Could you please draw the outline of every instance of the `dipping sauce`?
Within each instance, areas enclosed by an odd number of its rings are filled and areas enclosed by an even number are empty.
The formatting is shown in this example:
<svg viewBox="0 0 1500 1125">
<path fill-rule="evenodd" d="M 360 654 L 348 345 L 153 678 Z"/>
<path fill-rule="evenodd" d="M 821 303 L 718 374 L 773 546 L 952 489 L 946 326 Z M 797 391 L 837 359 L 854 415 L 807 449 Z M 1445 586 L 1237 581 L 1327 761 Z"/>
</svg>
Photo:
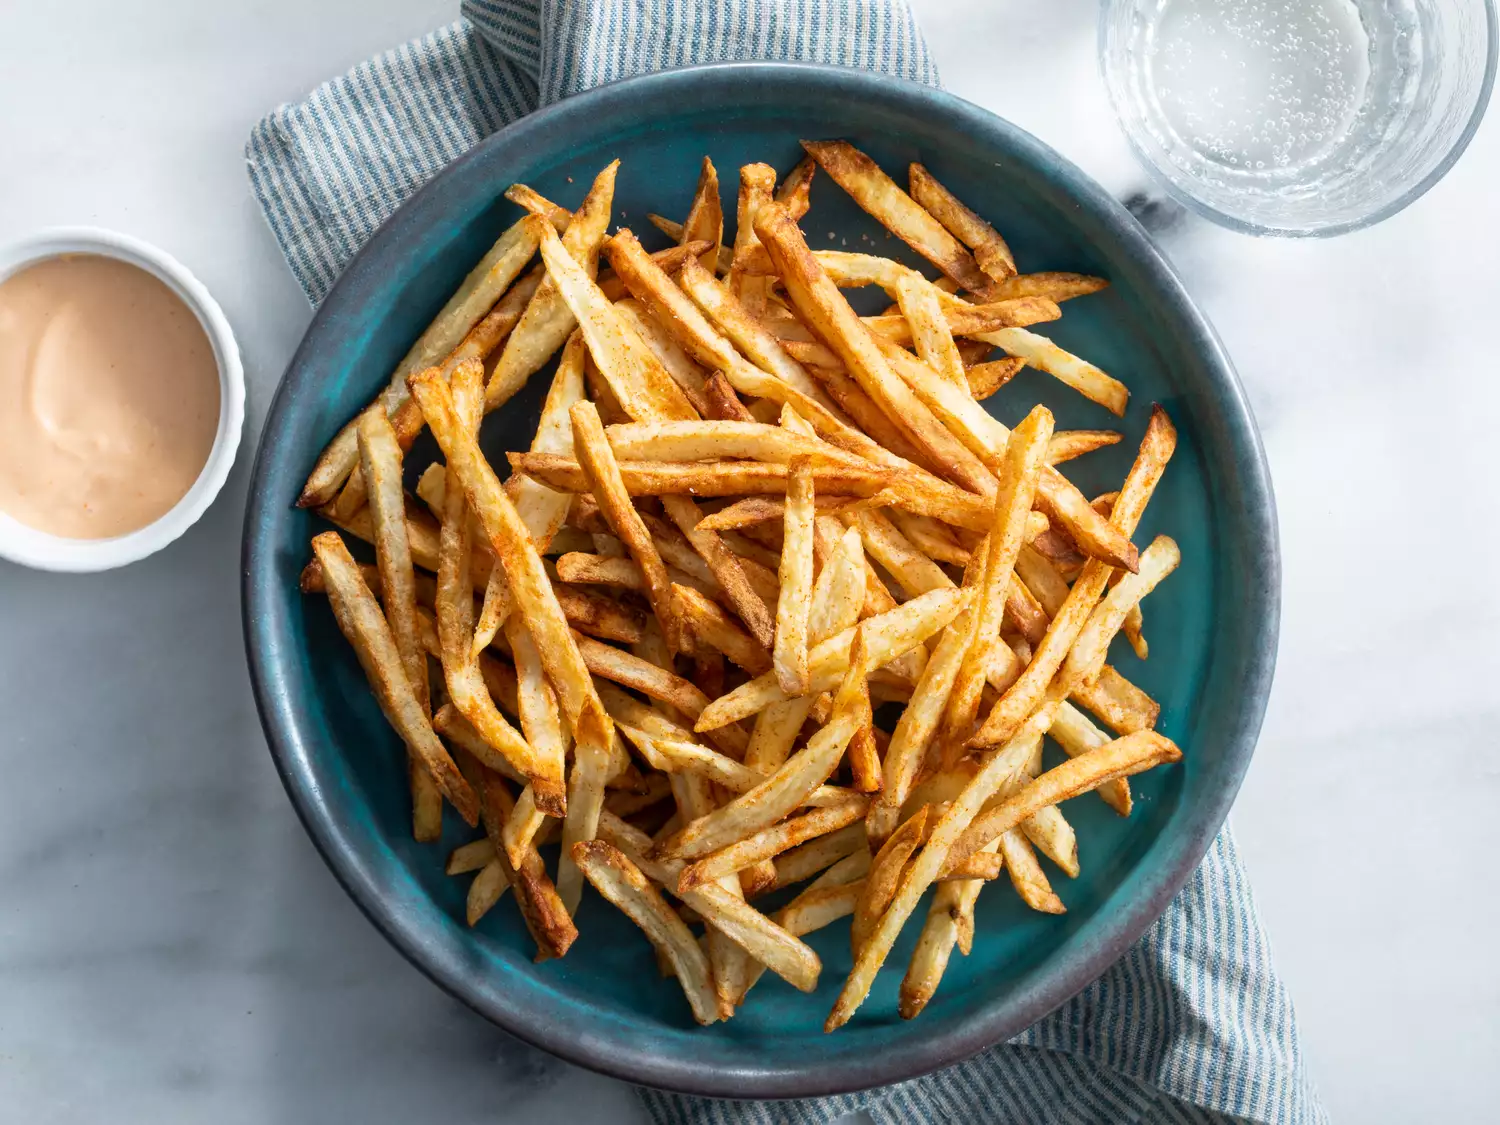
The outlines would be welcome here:
<svg viewBox="0 0 1500 1125">
<path fill-rule="evenodd" d="M 169 511 L 193 485 L 212 451 L 220 410 L 220 382 L 212 345 L 193 311 L 163 282 L 139 267 L 103 255 L 69 254 L 27 266 L 0 283 L 0 510 L 35 529 L 63 537 L 89 539 L 114 537 L 142 528 Z"/>
</svg>

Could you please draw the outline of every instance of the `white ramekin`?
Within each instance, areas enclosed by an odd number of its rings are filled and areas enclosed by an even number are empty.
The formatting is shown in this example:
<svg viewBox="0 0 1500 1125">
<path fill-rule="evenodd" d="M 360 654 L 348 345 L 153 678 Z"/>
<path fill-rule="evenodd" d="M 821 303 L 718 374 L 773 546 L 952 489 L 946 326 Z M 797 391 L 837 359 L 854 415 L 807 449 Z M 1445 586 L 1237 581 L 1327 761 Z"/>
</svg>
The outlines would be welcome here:
<svg viewBox="0 0 1500 1125">
<path fill-rule="evenodd" d="M 28 265 L 64 254 L 87 253 L 111 257 L 138 266 L 162 281 L 195 313 L 212 345 L 220 381 L 220 411 L 215 439 L 206 462 L 193 485 L 172 509 L 147 526 L 121 536 L 102 539 L 74 539 L 44 533 L 0 512 L 0 556 L 33 568 L 67 572 L 90 572 L 117 568 L 156 552 L 181 536 L 203 513 L 221 490 L 238 451 L 244 414 L 244 380 L 241 359 L 232 330 L 218 303 L 192 274 L 169 254 L 136 238 L 102 229 L 74 227 L 47 229 L 0 248 L 0 282 Z"/>
</svg>

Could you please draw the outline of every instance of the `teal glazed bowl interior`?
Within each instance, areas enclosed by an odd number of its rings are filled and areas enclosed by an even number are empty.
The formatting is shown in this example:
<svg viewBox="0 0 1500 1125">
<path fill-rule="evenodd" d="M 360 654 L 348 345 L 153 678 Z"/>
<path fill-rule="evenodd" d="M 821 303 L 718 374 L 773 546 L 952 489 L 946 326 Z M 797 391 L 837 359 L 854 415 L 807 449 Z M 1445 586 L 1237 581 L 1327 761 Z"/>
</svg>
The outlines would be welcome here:
<svg viewBox="0 0 1500 1125">
<path fill-rule="evenodd" d="M 243 617 L 254 689 L 273 755 L 297 811 L 334 873 L 375 925 L 433 981 L 508 1031 L 569 1061 L 641 1084 L 723 1097 L 774 1098 L 843 1092 L 900 1081 L 957 1061 L 1018 1032 L 1089 984 L 1145 930 L 1188 877 L 1221 825 L 1251 756 L 1271 679 L 1278 619 L 1279 565 L 1272 494 L 1260 444 L 1242 389 L 1212 330 L 1134 219 L 1095 183 L 1036 139 L 979 108 L 939 91 L 855 71 L 791 64 L 730 64 L 639 77 L 572 98 L 510 126 L 454 163 L 397 212 L 354 260 L 317 313 L 275 396 L 258 452 L 244 537 Z M 897 989 L 920 924 L 909 924 L 863 1008 L 841 1032 L 825 1036 L 821 1025 L 851 964 L 846 922 L 810 936 L 825 966 L 817 991 L 805 995 L 767 973 L 734 1020 L 697 1028 L 676 983 L 661 978 L 647 940 L 617 910 L 589 891 L 577 917 L 580 936 L 566 958 L 542 964 L 508 898 L 471 930 L 463 923 L 467 880 L 443 874 L 448 849 L 474 836 L 450 812 L 440 847 L 412 841 L 402 747 L 383 719 L 324 599 L 299 595 L 296 580 L 322 521 L 292 505 L 322 445 L 382 387 L 393 366 L 500 231 L 520 214 L 501 194 L 516 180 L 574 207 L 601 165 L 621 157 L 614 221 L 662 246 L 645 213 L 685 214 L 704 153 L 716 161 L 730 217 L 741 164 L 763 160 L 785 173 L 800 157 L 798 138 L 848 138 L 900 180 L 917 159 L 1005 234 L 1023 270 L 1078 270 L 1110 279 L 1106 292 L 1069 302 L 1048 335 L 1122 379 L 1133 394 L 1123 421 L 1030 368 L 985 404 L 1009 424 L 1040 400 L 1055 410 L 1059 428 L 1122 428 L 1126 441 L 1066 466 L 1087 495 L 1119 487 L 1154 401 L 1162 404 L 1180 429 L 1180 443 L 1136 539 L 1169 532 L 1181 545 L 1182 565 L 1146 603 L 1147 662 L 1116 645 L 1112 660 L 1162 703 L 1159 729 L 1185 749 L 1182 763 L 1135 778 L 1136 811 L 1122 820 L 1090 794 L 1065 805 L 1080 838 L 1081 876 L 1049 872 L 1068 912 L 1056 917 L 1026 911 L 1003 878 L 979 898 L 973 953 L 953 957 L 934 1000 L 915 1022 L 896 1016 Z M 812 245 L 911 257 L 820 172 L 803 226 Z M 528 449 L 551 369 L 485 424 L 484 443 L 498 467 L 504 450 Z M 420 443 L 409 460 L 409 484 L 433 453 Z"/>
</svg>

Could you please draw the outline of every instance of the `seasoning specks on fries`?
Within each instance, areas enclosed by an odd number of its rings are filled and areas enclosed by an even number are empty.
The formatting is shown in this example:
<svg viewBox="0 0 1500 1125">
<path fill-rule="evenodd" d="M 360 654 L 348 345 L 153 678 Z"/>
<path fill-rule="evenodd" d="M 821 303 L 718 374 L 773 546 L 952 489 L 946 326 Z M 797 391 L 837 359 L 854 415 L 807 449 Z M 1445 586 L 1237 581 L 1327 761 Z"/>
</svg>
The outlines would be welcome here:
<svg viewBox="0 0 1500 1125">
<path fill-rule="evenodd" d="M 970 951 L 977 898 L 992 882 L 1043 914 L 1066 910 L 1067 883 L 1089 859 L 1059 804 L 1093 790 L 1121 817 L 1131 814 L 1130 774 L 1180 760 L 1181 750 L 1153 729 L 1160 706 L 1107 661 L 1117 633 L 1145 660 L 1143 601 L 1182 561 L 1176 541 L 1163 534 L 1139 551 L 1131 538 L 1175 448 L 1176 430 L 1157 406 L 1120 490 L 1090 501 L 1058 466 L 1128 437 L 1110 429 L 1060 431 L 1040 404 L 1012 431 L 981 406 L 1029 364 L 1119 417 L 1130 400 L 1124 383 L 1049 339 L 1046 325 L 1107 282 L 1071 272 L 1023 272 L 1004 236 L 919 163 L 905 170 L 909 192 L 848 142 L 804 141 L 807 157 L 782 180 L 764 163 L 725 177 L 737 201 L 728 233 L 718 171 L 706 156 L 686 216 L 649 218 L 679 245 L 651 255 L 628 228 L 610 232 L 618 160 L 602 170 L 574 212 L 517 183 L 505 195 L 529 212 L 497 240 L 369 406 L 332 439 L 298 501 L 375 546 L 375 566 L 356 564 L 338 530 L 316 535 L 301 589 L 327 596 L 384 713 L 405 745 L 417 839 L 437 839 L 444 800 L 485 833 L 447 857 L 447 874 L 471 876 L 466 921 L 518 907 L 542 959 L 562 957 L 581 935 L 572 920 L 587 883 L 643 931 L 699 1024 L 731 1018 L 766 968 L 805 992 L 817 987 L 823 964 L 802 937 L 850 916 L 854 964 L 826 1022 L 830 1031 L 852 1018 L 927 891 L 935 889 L 900 990 L 900 1016 L 917 1016 L 935 995 L 953 950 Z M 941 273 L 939 278 L 874 254 L 811 250 L 800 227 L 818 171 Z M 479 423 L 557 356 L 556 372 L 530 448 L 507 450 L 505 483 L 478 444 Z M 431 429 L 444 458 L 416 487 L 426 509 L 402 493 L 403 458 L 421 429 Z M 894 304 L 878 317 L 856 314 L 843 290 L 880 287 Z M 760 896 L 805 883 L 791 902 L 767 911 Z M 1049 733 L 1065 754 L 1047 769 L 1041 745 Z M 889 732 L 872 709 L 905 708 Z M 560 839 L 564 851 L 551 870 L 540 849 Z"/>
</svg>

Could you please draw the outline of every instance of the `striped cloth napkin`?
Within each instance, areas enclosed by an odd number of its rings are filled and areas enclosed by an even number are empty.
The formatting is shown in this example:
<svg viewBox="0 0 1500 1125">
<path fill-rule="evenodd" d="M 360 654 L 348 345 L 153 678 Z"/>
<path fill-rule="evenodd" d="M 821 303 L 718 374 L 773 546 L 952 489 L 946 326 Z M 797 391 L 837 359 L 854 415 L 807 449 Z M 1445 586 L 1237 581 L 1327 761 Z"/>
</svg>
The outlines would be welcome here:
<svg viewBox="0 0 1500 1125">
<path fill-rule="evenodd" d="M 414 190 L 482 138 L 540 106 L 619 77 L 699 62 L 756 59 L 815 61 L 878 70 L 936 86 L 937 72 L 904 0 L 464 0 L 459 21 L 368 61 L 317 88 L 302 102 L 277 108 L 256 125 L 246 149 L 250 180 L 268 222 L 309 301 L 319 303 L 354 252 Z M 1277 1125 L 1320 1125 L 1327 1120 L 1305 1070 L 1290 1000 L 1274 969 L 1242 865 L 1227 827 L 1183 891 L 1125 957 L 1079 995 L 1013 1040 L 953 1068 L 897 1086 L 844 1097 L 761 1103 L 717 1101 L 642 1089 L 642 1101 L 657 1122 L 687 1125 L 822 1125 L 862 1109 L 880 1125 L 978 1121 L 1041 1123 L 1253 1121 Z"/>
</svg>

